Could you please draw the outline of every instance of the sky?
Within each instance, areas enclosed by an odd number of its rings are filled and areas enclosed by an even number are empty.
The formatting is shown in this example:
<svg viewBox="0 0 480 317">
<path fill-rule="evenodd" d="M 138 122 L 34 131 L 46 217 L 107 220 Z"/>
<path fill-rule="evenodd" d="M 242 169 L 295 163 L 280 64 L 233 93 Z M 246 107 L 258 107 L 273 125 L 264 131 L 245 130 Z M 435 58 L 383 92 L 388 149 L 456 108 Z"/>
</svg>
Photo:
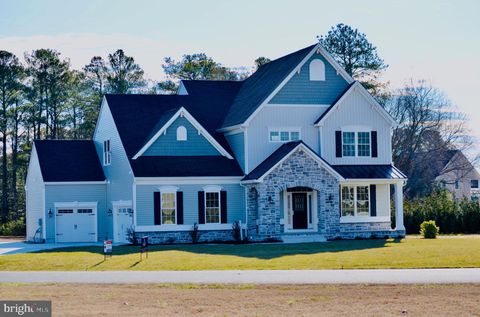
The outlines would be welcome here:
<svg viewBox="0 0 480 317">
<path fill-rule="evenodd" d="M 395 90 L 411 79 L 424 79 L 443 91 L 455 106 L 470 117 L 469 125 L 474 135 L 480 139 L 480 80 L 478 76 L 480 72 L 480 0 L 474 0 L 382 0 L 345 0 L 339 1 L 297 0 L 293 1 L 275 0 L 238 1 L 220 0 L 187 1 L 105 0 L 62 1 L 56 0 L 0 0 L 0 50 L 8 50 L 21 57 L 27 51 L 39 48 L 54 48 L 70 59 L 72 67 L 80 69 L 95 55 L 105 56 L 121 47 L 144 69 L 148 78 L 158 80 L 163 77 L 161 65 L 165 56 L 180 58 L 182 54 L 204 52 L 227 67 L 253 66 L 254 59 L 262 55 L 273 59 L 315 43 L 317 35 L 325 34 L 335 24 L 344 23 L 360 29 L 377 48 L 378 53 L 389 66 L 383 77 Z"/>
</svg>

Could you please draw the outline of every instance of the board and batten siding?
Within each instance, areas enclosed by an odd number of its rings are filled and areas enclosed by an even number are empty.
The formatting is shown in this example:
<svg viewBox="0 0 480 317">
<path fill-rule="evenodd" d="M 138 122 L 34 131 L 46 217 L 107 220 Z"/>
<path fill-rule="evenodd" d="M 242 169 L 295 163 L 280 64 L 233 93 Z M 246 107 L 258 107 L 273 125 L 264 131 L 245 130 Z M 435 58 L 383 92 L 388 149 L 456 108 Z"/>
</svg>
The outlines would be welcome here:
<svg viewBox="0 0 480 317">
<path fill-rule="evenodd" d="M 221 155 L 209 141 L 201 134 L 199 134 L 197 129 L 184 117 L 179 117 L 166 129 L 166 133 L 161 135 L 143 154 L 145 156 L 212 156 Z M 187 131 L 187 141 L 177 141 L 177 127 L 184 126 Z"/>
<path fill-rule="evenodd" d="M 244 132 L 239 132 L 239 133 L 227 135 L 225 137 L 231 148 L 234 154 L 237 161 L 242 169 L 242 170 L 245 174 L 245 137 Z"/>
<path fill-rule="evenodd" d="M 345 90 L 348 85 L 347 81 L 343 78 L 327 60 L 320 54 L 314 54 L 301 68 L 299 73 L 295 73 L 291 79 L 287 82 L 273 98 L 269 103 L 276 104 L 325 104 L 329 105 L 336 100 L 339 95 Z M 309 70 L 310 62 L 315 59 L 321 59 L 325 66 L 325 81 L 310 81 L 309 76 Z"/>
<path fill-rule="evenodd" d="M 258 112 L 258 114 L 252 119 L 248 128 L 247 138 L 248 154 L 248 173 L 256 167 L 284 143 L 278 142 L 269 142 L 269 130 L 279 128 L 300 128 L 300 136 L 303 141 L 316 152 L 318 153 L 319 149 L 319 137 L 318 128 L 314 127 L 314 122 L 328 107 L 320 105 L 316 106 L 296 106 L 274 105 L 268 104 Z"/>
<path fill-rule="evenodd" d="M 107 196 L 108 208 L 112 209 L 111 201 L 133 201 L 133 174 L 126 153 L 124 149 L 110 110 L 107 103 L 104 99 L 98 123 L 97 124 L 97 129 L 93 138 L 95 145 L 105 176 L 108 181 L 107 188 Z M 103 141 L 108 139 L 110 140 L 111 156 L 111 164 L 107 166 L 103 166 Z M 109 219 L 109 226 L 113 229 L 111 216 Z"/>
<path fill-rule="evenodd" d="M 108 219 L 113 217 L 107 216 L 106 188 L 106 184 L 69 184 L 53 185 L 45 184 L 45 209 L 47 213 L 50 209 L 54 215 L 51 217 L 46 216 L 46 238 L 47 242 L 55 242 L 56 216 L 55 203 L 86 202 L 97 202 L 97 224 L 98 242 L 108 238 L 112 238 L 113 234 Z"/>
<path fill-rule="evenodd" d="M 359 92 L 357 87 L 353 92 L 346 96 L 346 99 L 326 117 L 323 125 L 320 129 L 322 142 L 322 157 L 329 163 L 333 165 L 338 164 L 354 165 L 369 164 L 391 164 L 392 160 L 391 141 L 391 125 L 379 112 L 375 110 L 363 94 Z M 336 157 L 335 131 L 348 131 L 355 130 L 356 126 L 371 131 L 377 131 L 378 157 Z"/>
<path fill-rule="evenodd" d="M 33 144 L 26 181 L 26 241 L 33 241 L 36 231 L 41 227 L 41 236 L 37 238 L 44 238 L 45 231 L 44 214 L 44 202 L 43 198 L 44 188 L 44 183 L 35 146 Z M 42 222 L 41 226 L 39 222 Z"/>
<path fill-rule="evenodd" d="M 137 226 L 147 226 L 154 225 L 154 210 L 153 193 L 158 190 L 162 185 L 136 185 Z M 227 191 L 227 218 L 228 224 L 238 220 L 245 222 L 245 189 L 238 184 L 218 184 L 223 190 Z M 203 187 L 208 185 L 194 184 L 187 184 L 185 185 L 176 185 L 179 191 L 183 191 L 183 203 L 184 225 L 192 225 L 198 222 L 198 191 L 203 191 Z"/>
</svg>

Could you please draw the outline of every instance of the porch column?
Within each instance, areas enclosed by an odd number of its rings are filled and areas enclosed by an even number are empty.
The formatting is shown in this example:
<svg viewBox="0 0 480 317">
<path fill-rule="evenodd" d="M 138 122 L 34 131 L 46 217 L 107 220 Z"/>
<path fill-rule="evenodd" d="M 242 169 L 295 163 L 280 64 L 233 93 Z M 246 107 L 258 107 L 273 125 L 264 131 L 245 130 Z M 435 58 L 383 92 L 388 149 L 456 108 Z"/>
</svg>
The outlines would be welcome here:
<svg viewBox="0 0 480 317">
<path fill-rule="evenodd" d="M 395 225 L 395 230 L 405 230 L 404 224 L 403 207 L 403 182 L 399 182 L 395 183 L 395 220 L 396 224 Z"/>
</svg>

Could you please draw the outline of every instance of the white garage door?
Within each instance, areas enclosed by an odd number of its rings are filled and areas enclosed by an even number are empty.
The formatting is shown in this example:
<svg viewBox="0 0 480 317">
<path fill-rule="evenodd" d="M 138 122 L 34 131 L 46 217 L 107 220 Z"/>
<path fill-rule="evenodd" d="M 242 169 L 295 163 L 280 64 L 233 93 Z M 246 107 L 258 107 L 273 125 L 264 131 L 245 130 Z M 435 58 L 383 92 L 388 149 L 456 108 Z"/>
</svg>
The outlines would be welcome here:
<svg viewBox="0 0 480 317">
<path fill-rule="evenodd" d="M 73 205 L 71 206 L 66 206 L 56 207 L 56 232 L 57 242 L 97 242 L 96 217 L 96 206 L 77 206 Z"/>
</svg>

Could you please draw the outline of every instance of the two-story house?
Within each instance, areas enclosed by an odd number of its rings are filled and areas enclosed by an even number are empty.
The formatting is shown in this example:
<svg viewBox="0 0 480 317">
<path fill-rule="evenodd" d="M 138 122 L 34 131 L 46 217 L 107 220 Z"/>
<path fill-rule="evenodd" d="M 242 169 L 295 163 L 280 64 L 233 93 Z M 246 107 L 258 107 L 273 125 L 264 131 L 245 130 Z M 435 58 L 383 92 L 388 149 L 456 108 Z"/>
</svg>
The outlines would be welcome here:
<svg viewBox="0 0 480 317">
<path fill-rule="evenodd" d="M 190 232 L 196 222 L 202 241 L 232 240 L 232 223 L 240 222 L 245 236 L 252 241 L 279 239 L 285 241 L 321 241 L 337 238 L 404 236 L 402 186 L 407 178 L 392 165 L 391 132 L 396 123 L 363 87 L 349 76 L 320 45 L 316 44 L 267 63 L 244 81 L 182 81 L 177 95 L 105 95 L 92 141 L 38 140 L 34 142 L 27 178 L 27 239 L 54 242 L 79 241 L 100 241 L 111 237 L 116 242 L 126 242 L 130 227 L 140 236 L 149 236 L 152 243 L 191 242 Z M 394 196 L 395 223 L 392 230 L 391 196 Z"/>
</svg>

